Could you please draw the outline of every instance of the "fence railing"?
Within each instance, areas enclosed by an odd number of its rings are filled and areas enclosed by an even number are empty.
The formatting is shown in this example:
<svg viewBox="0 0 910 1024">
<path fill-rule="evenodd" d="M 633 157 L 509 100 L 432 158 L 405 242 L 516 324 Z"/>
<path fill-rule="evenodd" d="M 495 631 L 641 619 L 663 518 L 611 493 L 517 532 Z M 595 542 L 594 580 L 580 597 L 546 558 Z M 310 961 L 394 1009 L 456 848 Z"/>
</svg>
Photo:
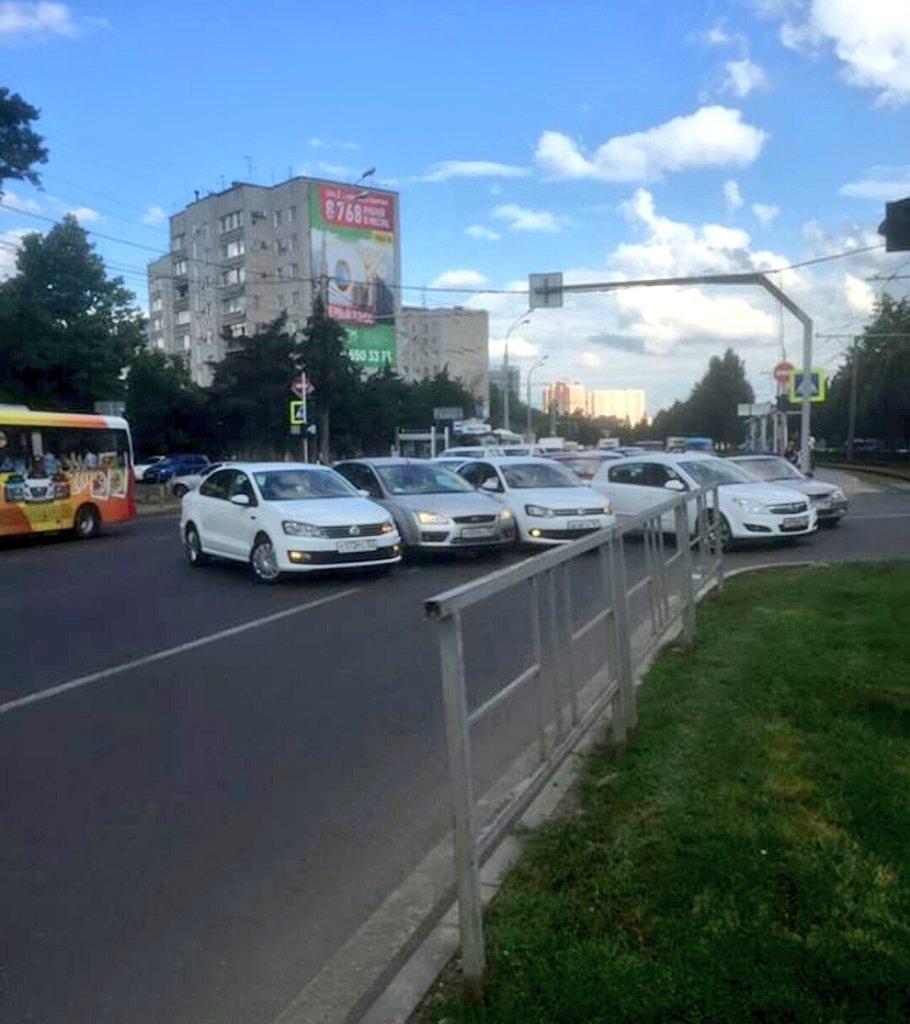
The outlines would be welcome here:
<svg viewBox="0 0 910 1024">
<path fill-rule="evenodd" d="M 637 731 L 635 671 L 672 630 L 681 628 L 686 644 L 694 642 L 696 600 L 712 581 L 722 586 L 723 568 L 719 531 L 712 529 L 718 508 L 717 487 L 677 495 L 633 518 L 426 600 L 424 613 L 437 624 L 454 823 L 455 868 L 464 982 L 470 991 L 480 989 L 485 966 L 480 877 L 480 866 L 524 812 L 592 724 L 609 708 L 611 741 L 620 753 Z M 478 804 L 474 735 L 492 721 L 494 747 L 514 746 L 520 777 L 506 798 Z M 512 651 L 511 665 L 500 665 L 499 648 Z"/>
</svg>

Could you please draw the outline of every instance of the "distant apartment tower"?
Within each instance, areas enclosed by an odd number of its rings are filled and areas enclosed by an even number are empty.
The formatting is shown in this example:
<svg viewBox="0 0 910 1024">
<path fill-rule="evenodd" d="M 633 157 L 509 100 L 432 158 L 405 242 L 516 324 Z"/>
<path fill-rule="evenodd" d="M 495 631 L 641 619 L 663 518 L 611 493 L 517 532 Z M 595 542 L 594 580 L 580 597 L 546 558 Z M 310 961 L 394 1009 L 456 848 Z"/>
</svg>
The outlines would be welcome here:
<svg viewBox="0 0 910 1024">
<path fill-rule="evenodd" d="M 507 370 L 500 365 L 490 370 L 490 383 L 495 385 L 502 393 L 505 389 L 506 371 L 508 374 L 508 384 L 510 395 L 516 399 L 520 399 L 520 390 L 521 378 L 520 367 L 515 365 L 510 364 Z"/>
<path fill-rule="evenodd" d="M 407 380 L 427 379 L 446 369 L 450 377 L 459 381 L 470 391 L 484 411 L 488 408 L 490 374 L 488 349 L 489 335 L 489 316 L 486 310 L 465 309 L 461 307 L 427 308 L 403 306 L 398 313 L 398 372 Z M 473 409 L 464 411 L 466 416 L 475 414 Z"/>
<path fill-rule="evenodd" d="M 170 218 L 170 254 L 148 265 L 151 345 L 184 358 L 196 383 L 210 384 L 214 365 L 245 344 L 243 340 L 284 313 L 291 331 L 301 330 L 311 312 L 316 294 L 326 297 L 330 314 L 347 326 L 350 354 L 367 368 L 396 362 L 395 328 L 400 268 L 397 193 L 297 177 L 270 187 L 238 182 L 224 191 L 198 199 Z"/>
<path fill-rule="evenodd" d="M 554 410 L 559 415 L 570 415 L 576 413 L 585 414 L 586 407 L 585 389 L 581 383 L 564 380 L 557 380 L 547 386 L 544 393 L 544 407 L 546 411 Z"/>
<path fill-rule="evenodd" d="M 644 390 L 634 389 L 592 390 L 587 392 L 585 411 L 589 417 L 610 417 L 636 425 L 645 418 L 646 397 Z"/>
</svg>

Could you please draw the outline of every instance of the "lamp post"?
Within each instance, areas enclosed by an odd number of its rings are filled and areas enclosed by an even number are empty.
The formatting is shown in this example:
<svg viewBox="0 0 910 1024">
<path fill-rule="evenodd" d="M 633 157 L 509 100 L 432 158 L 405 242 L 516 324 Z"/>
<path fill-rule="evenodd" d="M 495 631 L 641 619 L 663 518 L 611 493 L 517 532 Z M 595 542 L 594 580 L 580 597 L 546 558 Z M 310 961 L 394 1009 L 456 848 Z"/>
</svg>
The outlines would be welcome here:
<svg viewBox="0 0 910 1024">
<path fill-rule="evenodd" d="M 527 372 L 526 383 L 526 440 L 530 445 L 532 442 L 532 408 L 531 403 L 532 399 L 531 380 L 533 372 L 547 361 L 548 357 L 546 353 L 530 366 Z"/>
<path fill-rule="evenodd" d="M 510 413 L 509 400 L 510 396 L 509 377 L 509 351 L 508 344 L 510 336 L 516 327 L 530 322 L 530 310 L 526 310 L 515 319 L 508 329 L 505 336 L 503 359 L 503 426 L 505 430 L 510 430 Z"/>
</svg>

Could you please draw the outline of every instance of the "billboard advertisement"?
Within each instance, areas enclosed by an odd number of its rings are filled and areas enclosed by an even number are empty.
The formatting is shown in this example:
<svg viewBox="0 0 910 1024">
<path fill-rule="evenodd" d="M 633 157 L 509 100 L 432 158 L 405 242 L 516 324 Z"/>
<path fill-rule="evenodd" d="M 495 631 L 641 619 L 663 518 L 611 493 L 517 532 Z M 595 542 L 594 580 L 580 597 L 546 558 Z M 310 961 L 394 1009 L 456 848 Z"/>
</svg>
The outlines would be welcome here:
<svg viewBox="0 0 910 1024">
<path fill-rule="evenodd" d="M 394 195 L 327 183 L 315 183 L 311 188 L 311 236 L 313 272 L 318 281 L 327 281 L 328 314 L 346 326 L 348 333 L 348 351 L 353 359 L 366 368 L 380 367 L 384 363 L 396 366 L 395 314 L 396 261 L 395 257 L 396 199 Z"/>
</svg>

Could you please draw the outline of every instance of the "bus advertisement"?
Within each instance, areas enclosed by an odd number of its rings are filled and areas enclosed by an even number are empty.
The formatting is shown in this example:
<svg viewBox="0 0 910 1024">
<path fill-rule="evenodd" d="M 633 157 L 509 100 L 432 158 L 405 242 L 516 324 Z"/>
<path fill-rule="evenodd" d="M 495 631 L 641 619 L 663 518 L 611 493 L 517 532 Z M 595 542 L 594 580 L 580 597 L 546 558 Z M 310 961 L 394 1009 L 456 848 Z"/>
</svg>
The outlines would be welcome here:
<svg viewBox="0 0 910 1024">
<path fill-rule="evenodd" d="M 136 496 L 128 422 L 118 417 L 81 414 L 37 412 L 23 407 L 0 406 L 0 537 L 71 529 L 77 537 L 88 538 L 97 534 L 103 524 L 125 522 L 136 516 Z"/>
</svg>

